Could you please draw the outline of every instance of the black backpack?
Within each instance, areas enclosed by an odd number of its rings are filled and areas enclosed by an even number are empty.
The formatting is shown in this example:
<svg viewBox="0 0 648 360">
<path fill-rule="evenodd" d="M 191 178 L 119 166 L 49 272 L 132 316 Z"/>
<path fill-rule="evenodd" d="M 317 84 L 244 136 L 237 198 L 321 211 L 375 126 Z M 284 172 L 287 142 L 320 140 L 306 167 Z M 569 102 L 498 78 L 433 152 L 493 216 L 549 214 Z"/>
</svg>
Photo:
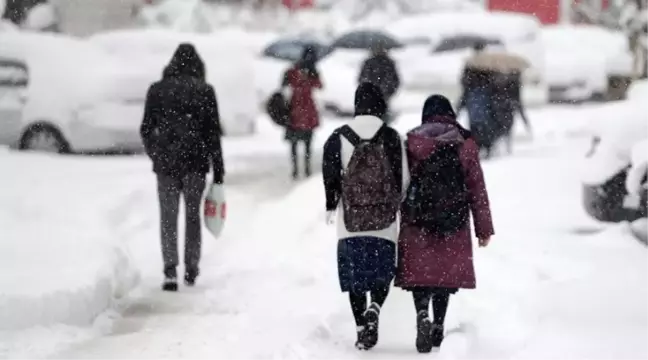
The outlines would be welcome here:
<svg viewBox="0 0 648 360">
<path fill-rule="evenodd" d="M 443 144 L 432 154 L 426 159 L 422 161 L 412 173 L 412 178 L 407 191 L 407 196 L 402 208 L 403 222 L 409 224 L 426 229 L 437 234 L 447 234 L 456 232 L 465 227 L 469 219 L 469 201 L 467 188 L 465 182 L 465 175 L 460 161 L 459 152 L 462 144 Z"/>
<path fill-rule="evenodd" d="M 383 133 L 386 128 L 384 124 L 372 139 L 361 139 L 349 126 L 345 126 L 340 129 L 340 134 L 346 138 L 354 147 L 353 153 L 342 178 L 342 199 L 345 227 L 350 232 L 376 231 L 387 228 L 396 220 L 400 199 L 400 189 L 384 144 Z"/>
<path fill-rule="evenodd" d="M 266 111 L 273 122 L 278 125 L 284 127 L 289 124 L 290 113 L 288 101 L 284 97 L 281 92 L 274 92 L 266 102 Z"/>
</svg>

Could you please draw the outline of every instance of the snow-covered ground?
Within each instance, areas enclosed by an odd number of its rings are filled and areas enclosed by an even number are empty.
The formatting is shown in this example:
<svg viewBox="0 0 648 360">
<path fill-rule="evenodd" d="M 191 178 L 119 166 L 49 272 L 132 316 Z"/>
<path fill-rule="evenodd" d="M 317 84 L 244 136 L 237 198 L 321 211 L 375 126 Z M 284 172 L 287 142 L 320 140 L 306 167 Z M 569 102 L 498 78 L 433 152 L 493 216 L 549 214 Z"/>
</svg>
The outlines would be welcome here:
<svg viewBox="0 0 648 360">
<path fill-rule="evenodd" d="M 353 350 L 354 328 L 346 297 L 338 291 L 335 257 L 336 241 L 334 227 L 324 226 L 324 198 L 320 175 L 294 184 L 289 179 L 288 147 L 281 141 L 281 132 L 263 117 L 256 137 L 225 139 L 229 217 L 221 239 L 213 239 L 205 232 L 202 271 L 197 287 L 170 294 L 159 291 L 162 264 L 158 236 L 158 212 L 154 177 L 144 157 L 59 157 L 0 151 L 3 174 L 0 190 L 0 260 L 4 265 L 0 283 L 0 358 L 35 357 L 78 358 L 365 358 L 419 358 L 414 348 L 415 314 L 409 295 L 395 288 L 383 310 L 380 342 L 370 355 Z M 521 129 L 517 129 L 515 154 L 484 163 L 497 233 L 489 248 L 476 250 L 478 290 L 460 292 L 451 302 L 447 326 L 449 334 L 438 358 L 462 358 L 610 358 L 639 359 L 648 357 L 647 259 L 645 248 L 631 236 L 627 225 L 604 226 L 587 217 L 580 205 L 580 164 L 589 144 L 589 125 L 607 116 L 606 104 L 575 107 L 549 107 L 528 113 L 535 129 L 533 141 Z M 417 113 L 406 113 L 397 120 L 396 127 L 403 132 L 420 121 Z M 318 162 L 321 144 L 339 121 L 327 119 L 316 141 Z M 135 290 L 124 296 L 124 291 L 137 283 Z"/>
</svg>

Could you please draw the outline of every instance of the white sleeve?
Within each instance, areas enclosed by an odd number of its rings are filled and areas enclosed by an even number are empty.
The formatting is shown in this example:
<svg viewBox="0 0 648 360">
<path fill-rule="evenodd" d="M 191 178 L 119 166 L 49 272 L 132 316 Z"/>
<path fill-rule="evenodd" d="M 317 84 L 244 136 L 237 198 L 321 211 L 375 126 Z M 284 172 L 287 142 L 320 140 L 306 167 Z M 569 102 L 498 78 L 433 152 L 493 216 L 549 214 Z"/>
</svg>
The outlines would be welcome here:
<svg viewBox="0 0 648 360">
<path fill-rule="evenodd" d="M 401 144 L 402 164 L 402 194 L 403 200 L 406 196 L 407 188 L 409 187 L 410 177 L 409 167 L 408 163 L 406 147 L 405 142 L 401 136 L 400 140 Z"/>
</svg>

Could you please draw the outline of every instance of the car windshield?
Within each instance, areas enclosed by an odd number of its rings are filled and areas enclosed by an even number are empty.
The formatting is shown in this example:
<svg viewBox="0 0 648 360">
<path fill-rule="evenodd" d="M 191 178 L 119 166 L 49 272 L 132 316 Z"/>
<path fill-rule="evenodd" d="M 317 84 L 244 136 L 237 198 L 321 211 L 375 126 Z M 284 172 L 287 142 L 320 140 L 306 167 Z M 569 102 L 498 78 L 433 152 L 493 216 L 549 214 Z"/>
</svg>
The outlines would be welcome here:
<svg viewBox="0 0 648 360">
<path fill-rule="evenodd" d="M 464 35 L 458 35 L 460 36 L 448 37 L 443 39 L 434 47 L 433 52 L 437 53 L 442 52 L 461 50 L 470 49 L 475 47 L 478 43 L 482 43 L 490 46 L 495 45 L 503 45 L 501 41 L 497 39 L 492 39 L 478 36 Z"/>
</svg>

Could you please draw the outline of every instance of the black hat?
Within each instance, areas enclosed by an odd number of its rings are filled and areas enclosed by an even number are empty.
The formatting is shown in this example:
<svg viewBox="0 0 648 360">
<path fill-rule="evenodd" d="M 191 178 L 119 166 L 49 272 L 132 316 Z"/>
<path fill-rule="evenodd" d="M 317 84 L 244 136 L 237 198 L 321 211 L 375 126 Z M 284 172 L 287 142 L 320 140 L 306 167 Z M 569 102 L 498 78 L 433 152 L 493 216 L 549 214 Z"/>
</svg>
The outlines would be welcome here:
<svg viewBox="0 0 648 360">
<path fill-rule="evenodd" d="M 422 114 L 422 118 L 423 122 L 433 117 L 438 116 L 447 116 L 455 118 L 456 114 L 454 111 L 450 102 L 446 97 L 438 94 L 435 94 L 427 98 L 424 104 Z"/>
<path fill-rule="evenodd" d="M 387 107 L 384 97 L 380 89 L 371 83 L 363 82 L 357 88 L 355 94 L 355 116 L 364 115 L 370 115 L 378 117 L 382 119 L 386 113 Z"/>
</svg>

